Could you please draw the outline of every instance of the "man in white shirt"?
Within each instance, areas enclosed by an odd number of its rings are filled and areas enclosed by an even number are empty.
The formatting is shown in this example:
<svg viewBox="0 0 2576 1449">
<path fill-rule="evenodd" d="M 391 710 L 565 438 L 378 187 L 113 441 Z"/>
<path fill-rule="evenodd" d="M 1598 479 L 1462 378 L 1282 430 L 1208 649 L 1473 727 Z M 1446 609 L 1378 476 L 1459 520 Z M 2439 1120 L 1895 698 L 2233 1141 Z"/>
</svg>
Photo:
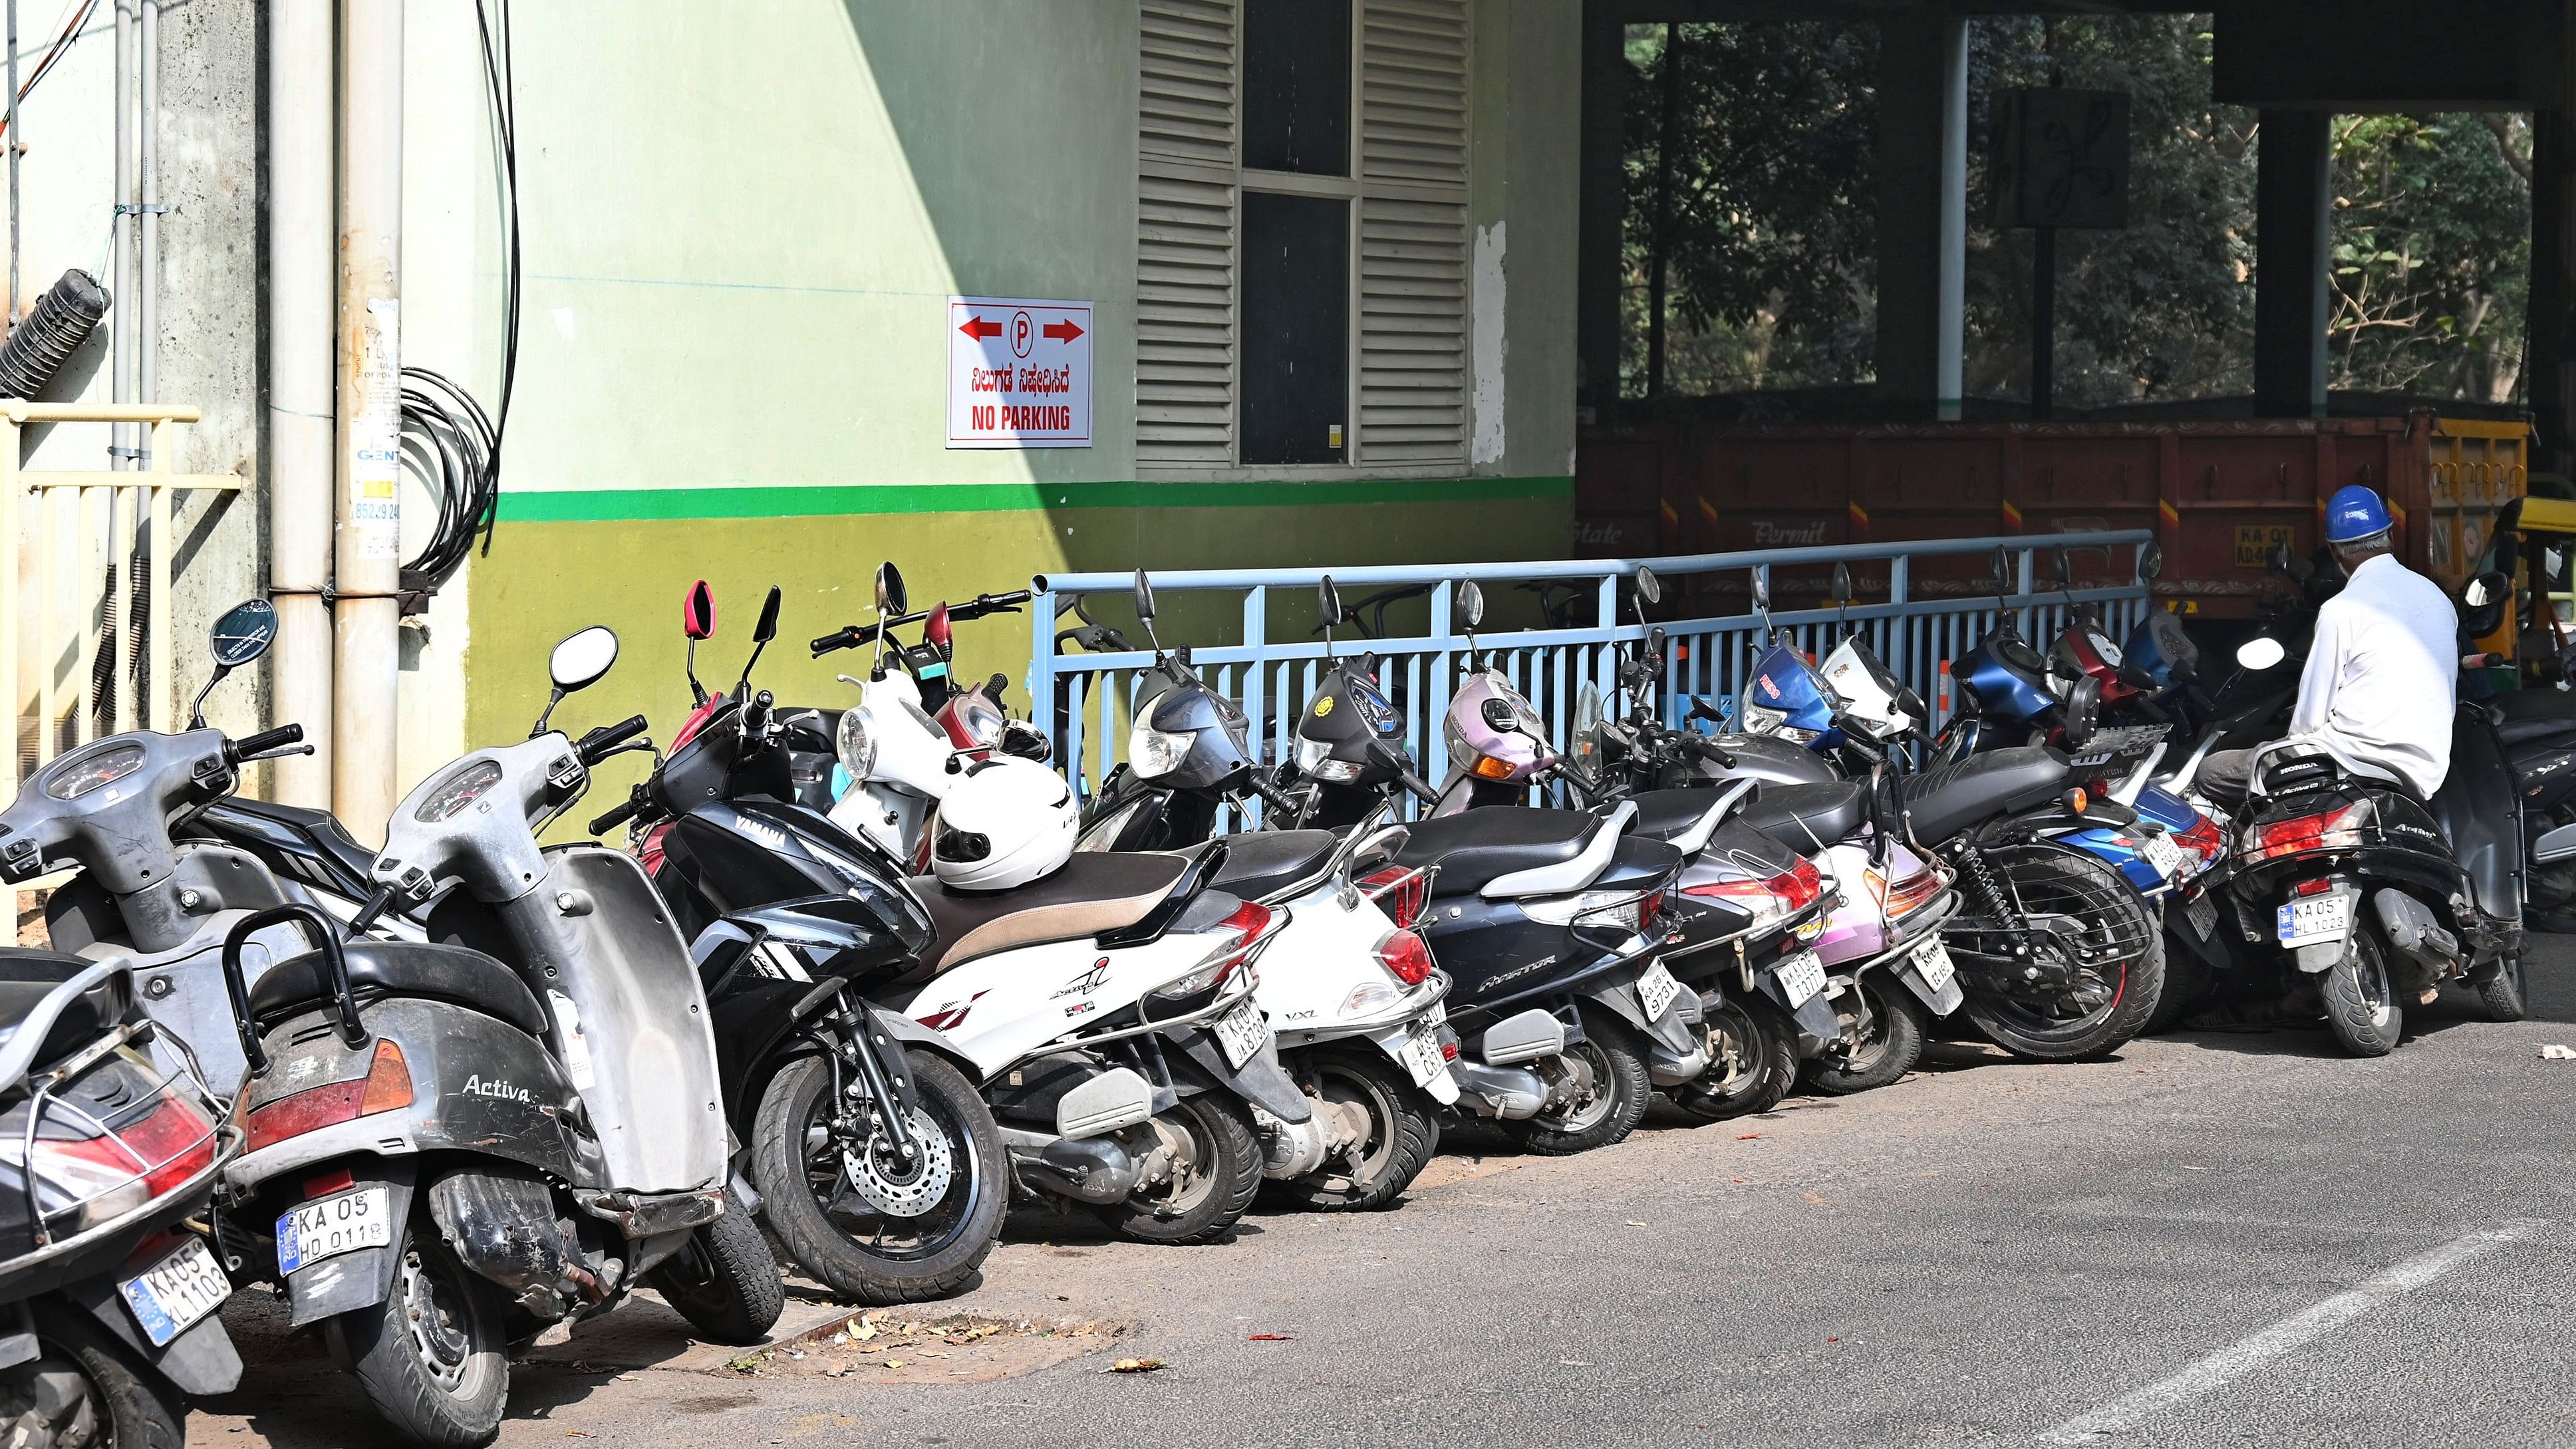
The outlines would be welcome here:
<svg viewBox="0 0 2576 1449">
<path fill-rule="evenodd" d="M 2403 566 L 2392 554 L 2390 517 L 2376 492 L 2353 485 L 2338 491 L 2329 503 L 2325 531 L 2332 555 L 2349 580 L 2341 592 L 2321 607 L 2288 735 L 2319 739 L 2351 758 L 2389 770 L 2429 798 L 2449 771 L 2459 655 L 2457 610 L 2439 586 Z M 2232 807 L 2246 797 L 2255 750 L 2213 752 L 2204 762 L 2198 781 L 2213 800 Z"/>
</svg>

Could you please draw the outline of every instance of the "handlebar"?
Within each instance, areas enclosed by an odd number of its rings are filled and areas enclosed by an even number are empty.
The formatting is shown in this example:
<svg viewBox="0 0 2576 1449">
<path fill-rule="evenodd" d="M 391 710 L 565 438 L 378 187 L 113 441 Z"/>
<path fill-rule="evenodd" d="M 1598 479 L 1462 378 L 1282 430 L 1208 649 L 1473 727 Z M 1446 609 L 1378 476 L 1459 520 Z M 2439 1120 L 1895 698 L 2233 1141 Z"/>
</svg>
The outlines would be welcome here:
<svg viewBox="0 0 2576 1449">
<path fill-rule="evenodd" d="M 765 689 L 756 693 L 751 701 L 745 708 L 742 725 L 743 736 L 747 742 L 753 737 L 765 731 L 771 718 L 775 701 L 772 693 Z"/>
<path fill-rule="evenodd" d="M 224 748 L 228 762 L 236 765 L 264 757 L 287 746 L 301 744 L 306 733 L 300 723 L 290 723 L 278 727 L 226 742 Z M 301 752 L 310 753 L 312 749 L 308 746 Z"/>
<path fill-rule="evenodd" d="M 635 714 L 613 725 L 603 726 L 588 733 L 577 743 L 576 750 L 585 766 L 595 765 L 617 751 L 619 747 L 645 732 L 649 725 L 643 715 Z"/>
<path fill-rule="evenodd" d="M 588 828 L 591 835 L 598 836 L 636 817 L 647 805 L 649 797 L 644 786 L 639 784 L 631 788 L 628 799 L 592 820 Z"/>
<path fill-rule="evenodd" d="M 817 656 L 871 642 L 885 636 L 887 630 L 927 620 L 935 610 L 925 610 L 891 616 L 869 625 L 851 625 L 838 632 L 811 641 L 812 654 Z M 982 593 L 969 600 L 945 605 L 952 620 L 971 620 L 999 613 L 1017 613 L 1034 598 L 1031 590 L 1023 589 L 998 593 Z"/>
<path fill-rule="evenodd" d="M 1689 731 L 1675 731 L 1674 737 L 1681 748 L 1725 768 L 1736 768 L 1737 762 L 1732 754 L 1705 737 Z"/>
</svg>

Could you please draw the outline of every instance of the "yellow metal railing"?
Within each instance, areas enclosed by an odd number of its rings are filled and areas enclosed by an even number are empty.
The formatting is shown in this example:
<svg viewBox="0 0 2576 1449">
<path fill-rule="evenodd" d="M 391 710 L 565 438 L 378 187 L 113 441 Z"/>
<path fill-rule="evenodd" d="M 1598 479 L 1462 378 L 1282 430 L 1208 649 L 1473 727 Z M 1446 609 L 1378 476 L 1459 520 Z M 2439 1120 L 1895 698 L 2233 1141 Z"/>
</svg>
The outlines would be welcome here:
<svg viewBox="0 0 2576 1449">
<path fill-rule="evenodd" d="M 242 485 L 236 474 L 182 474 L 171 471 L 177 425 L 197 422 L 197 407 L 171 404 L 52 404 L 0 400 L 0 579 L 0 680 L 11 692 L 11 738 L 0 752 L 0 801 L 15 797 L 20 772 L 98 734 L 97 662 L 102 644 L 128 666 L 116 674 L 110 731 L 176 728 L 170 608 L 173 494 L 184 490 L 234 491 Z M 22 430 L 31 423 L 141 423 L 150 427 L 150 469 L 130 472 L 21 469 Z M 137 562 L 145 570 L 145 617 L 138 628 L 133 607 Z M 140 695 L 129 677 L 137 653 L 149 662 Z M 34 558 L 34 579 L 24 576 L 27 554 Z M 33 749 L 25 742 L 33 704 Z"/>
</svg>

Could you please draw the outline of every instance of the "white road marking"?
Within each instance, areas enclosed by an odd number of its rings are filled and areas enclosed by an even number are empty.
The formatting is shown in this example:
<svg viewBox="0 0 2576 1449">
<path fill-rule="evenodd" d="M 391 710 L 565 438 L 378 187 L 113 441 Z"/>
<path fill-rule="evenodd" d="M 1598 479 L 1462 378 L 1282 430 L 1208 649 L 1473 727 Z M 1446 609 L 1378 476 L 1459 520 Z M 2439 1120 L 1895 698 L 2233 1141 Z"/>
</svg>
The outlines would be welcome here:
<svg viewBox="0 0 2576 1449">
<path fill-rule="evenodd" d="M 2534 1221 L 2513 1221 L 2492 1229 L 2468 1234 L 2403 1261 L 2347 1291 L 2324 1300 L 2198 1360 L 2172 1376 L 2096 1408 L 2048 1431 L 2038 1442 L 2049 1445 L 2090 1445 L 2133 1427 L 2226 1384 L 2247 1371 L 2290 1352 L 2384 1304 L 2427 1285 L 2453 1269 L 2505 1243 L 2526 1239 L 2545 1225 Z"/>
</svg>

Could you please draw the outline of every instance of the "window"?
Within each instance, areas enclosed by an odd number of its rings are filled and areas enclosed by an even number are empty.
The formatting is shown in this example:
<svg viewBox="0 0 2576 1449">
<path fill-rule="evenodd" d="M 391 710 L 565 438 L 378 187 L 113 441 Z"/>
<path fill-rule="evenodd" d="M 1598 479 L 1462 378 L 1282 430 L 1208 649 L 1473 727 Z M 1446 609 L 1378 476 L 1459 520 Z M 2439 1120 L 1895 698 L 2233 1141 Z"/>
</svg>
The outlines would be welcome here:
<svg viewBox="0 0 2576 1449">
<path fill-rule="evenodd" d="M 1150 476 L 1225 476 L 1286 466 L 1431 476 L 1464 468 L 1467 450 L 1467 0 L 1142 0 L 1140 41 L 1137 438 L 1140 469 Z"/>
</svg>

